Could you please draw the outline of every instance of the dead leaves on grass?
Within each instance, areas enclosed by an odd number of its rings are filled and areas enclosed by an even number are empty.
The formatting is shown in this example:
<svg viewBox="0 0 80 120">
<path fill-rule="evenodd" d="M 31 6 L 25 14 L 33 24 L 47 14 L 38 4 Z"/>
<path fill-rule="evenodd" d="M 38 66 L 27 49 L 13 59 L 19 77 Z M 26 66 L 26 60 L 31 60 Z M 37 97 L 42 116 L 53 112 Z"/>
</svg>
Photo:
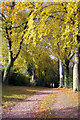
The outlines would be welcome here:
<svg viewBox="0 0 80 120">
<path fill-rule="evenodd" d="M 77 102 L 80 100 L 79 96 L 79 92 L 73 92 L 73 90 L 72 89 L 62 88 L 59 90 L 61 91 L 65 94 L 66 94 L 68 98 L 72 101 L 73 106 L 78 106 L 79 103 Z"/>
<path fill-rule="evenodd" d="M 5 111 L 11 110 L 14 105 L 18 102 L 23 100 L 31 96 L 32 95 L 33 95 L 37 92 L 38 92 L 43 89 L 45 88 L 42 88 L 38 87 L 40 88 L 35 87 L 31 87 L 17 86 L 5 86 L 4 88 L 3 86 L 2 93 L 2 109 Z"/>
</svg>

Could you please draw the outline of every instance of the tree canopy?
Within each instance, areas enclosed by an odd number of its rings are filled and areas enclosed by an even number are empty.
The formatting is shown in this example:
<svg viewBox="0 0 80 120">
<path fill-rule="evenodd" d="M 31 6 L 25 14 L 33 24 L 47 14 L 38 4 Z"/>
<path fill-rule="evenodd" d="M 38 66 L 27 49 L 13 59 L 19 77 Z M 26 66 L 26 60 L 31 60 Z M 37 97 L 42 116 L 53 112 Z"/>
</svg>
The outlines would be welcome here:
<svg viewBox="0 0 80 120">
<path fill-rule="evenodd" d="M 68 60 L 69 58 L 69 54 L 65 54 L 72 52 L 72 53 L 76 53 L 76 47 L 78 50 L 78 56 L 80 60 L 80 49 L 79 51 L 80 45 L 80 16 L 79 18 L 80 12 L 80 2 L 20 2 L 18 1 L 17 3 L 13 1 L 14 2 L 2 2 L 2 7 L 1 16 L 0 18 L 3 22 L 2 26 L 3 32 L 3 43 L 2 41 L 3 48 L 3 62 L 5 59 L 9 61 L 8 64 L 6 71 L 4 72 L 5 74 L 7 70 L 9 72 L 15 61 L 17 62 L 18 59 L 16 58 L 20 57 L 19 61 L 20 60 L 24 59 L 24 63 L 26 63 L 26 61 L 29 61 L 29 56 L 32 62 L 33 61 L 34 62 L 36 66 L 41 63 L 43 62 L 42 66 L 46 66 L 45 62 L 44 62 L 47 55 L 52 55 L 63 61 L 63 60 L 65 57 L 65 55 Z M 8 73 L 4 75 L 4 79 L 7 74 L 8 76 Z M 4 54 L 5 51 L 6 54 Z M 7 45 L 7 49 L 6 47 Z M 21 57 L 22 55 L 22 59 Z"/>
</svg>

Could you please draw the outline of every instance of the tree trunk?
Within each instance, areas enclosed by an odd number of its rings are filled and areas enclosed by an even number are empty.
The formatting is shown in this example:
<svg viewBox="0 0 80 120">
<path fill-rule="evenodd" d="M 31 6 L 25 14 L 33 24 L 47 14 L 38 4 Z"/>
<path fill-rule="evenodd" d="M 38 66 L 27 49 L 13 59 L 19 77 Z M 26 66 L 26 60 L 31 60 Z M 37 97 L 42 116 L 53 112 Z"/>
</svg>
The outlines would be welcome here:
<svg viewBox="0 0 80 120">
<path fill-rule="evenodd" d="M 60 79 L 59 76 L 59 59 L 58 61 L 58 83 Z"/>
<path fill-rule="evenodd" d="M 79 91 L 80 89 L 80 46 L 79 48 L 75 48 L 75 59 L 73 71 L 73 91 Z M 80 42 L 80 36 L 78 35 L 77 34 L 77 39 L 78 45 Z"/>
<path fill-rule="evenodd" d="M 64 76 L 64 87 L 67 88 L 67 74 L 65 69 Z"/>
<path fill-rule="evenodd" d="M 79 59 L 80 61 L 79 53 L 79 49 L 77 47 L 75 50 L 75 58 L 73 72 L 73 89 L 74 91 L 78 91 L 79 90 L 80 78 L 80 74 L 79 76 L 80 72 L 79 74 L 80 71 L 80 67 L 79 69 L 80 65 L 79 61 L 80 63 Z"/>
<path fill-rule="evenodd" d="M 80 90 L 80 46 L 79 48 L 79 66 L 78 64 L 79 68 L 78 66 L 79 70 L 78 72 L 79 76 L 79 83 L 78 81 L 79 85 L 79 92 Z"/>
<path fill-rule="evenodd" d="M 34 80 L 34 70 L 32 70 L 32 80 Z"/>
<path fill-rule="evenodd" d="M 61 60 L 59 62 L 59 68 L 60 66 L 59 70 L 60 78 L 60 83 L 59 87 L 62 88 L 63 86 L 63 68 Z"/>
<path fill-rule="evenodd" d="M 65 66 L 64 79 L 64 83 L 65 89 L 67 86 L 67 80 L 69 76 L 69 64 L 70 62 L 67 58 L 65 61 Z"/>
<path fill-rule="evenodd" d="M 11 67 L 13 67 L 14 61 L 10 61 L 12 62 L 9 62 L 4 72 L 3 78 L 3 82 L 4 84 L 8 84 L 8 79 Z"/>
</svg>

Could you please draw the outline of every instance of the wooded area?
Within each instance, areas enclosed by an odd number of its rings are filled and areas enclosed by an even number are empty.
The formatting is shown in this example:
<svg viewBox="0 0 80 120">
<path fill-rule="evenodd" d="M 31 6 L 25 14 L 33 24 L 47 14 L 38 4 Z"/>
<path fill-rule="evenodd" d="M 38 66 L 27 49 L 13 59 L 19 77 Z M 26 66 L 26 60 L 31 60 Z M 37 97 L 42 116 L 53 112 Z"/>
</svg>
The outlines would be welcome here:
<svg viewBox="0 0 80 120">
<path fill-rule="evenodd" d="M 4 69 L 1 69 L 3 74 L 2 82 L 5 84 L 18 85 L 16 86 L 22 85 L 31 86 L 29 85 L 36 86 L 43 86 L 50 87 L 50 83 L 54 83 L 54 87 L 58 87 L 73 88 L 74 91 L 79 91 L 80 89 L 80 2 L 27 2 L 16 2 L 12 1 L 14 2 L 2 2 L 1 12 L 0 15 L 0 19 L 2 22 L 2 42 L 0 38 L 1 43 L 2 57 L 2 64 L 4 67 Z"/>
</svg>

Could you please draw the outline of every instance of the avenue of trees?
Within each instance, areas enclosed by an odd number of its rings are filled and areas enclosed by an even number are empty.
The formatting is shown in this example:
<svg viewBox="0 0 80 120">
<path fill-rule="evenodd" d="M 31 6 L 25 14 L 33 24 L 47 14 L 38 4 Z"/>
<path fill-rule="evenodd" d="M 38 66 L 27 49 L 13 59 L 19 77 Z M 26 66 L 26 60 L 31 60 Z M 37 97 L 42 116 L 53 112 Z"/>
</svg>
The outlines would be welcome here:
<svg viewBox="0 0 80 120">
<path fill-rule="evenodd" d="M 2 2 L 2 7 L 0 15 L 0 19 L 2 22 L 2 44 L 1 46 L 3 59 L 2 62 L 5 67 L 4 68 L 3 83 L 6 83 L 10 75 L 10 72 L 16 65 L 19 70 L 20 71 L 26 75 L 32 76 L 32 83 L 35 78 L 36 80 L 38 85 L 49 86 L 50 82 L 55 82 L 57 88 L 58 87 L 67 87 L 71 83 L 72 86 L 74 91 L 79 91 L 80 89 L 80 36 L 80 2 L 27 2 L 22 2 L 22 3 L 18 1 L 17 3 L 13 1 L 14 2 Z M 49 56 L 53 56 L 53 60 L 51 57 Z M 73 79 L 71 78 L 72 76 L 73 74 Z M 73 68 L 73 73 L 72 70 L 72 66 Z"/>
</svg>

